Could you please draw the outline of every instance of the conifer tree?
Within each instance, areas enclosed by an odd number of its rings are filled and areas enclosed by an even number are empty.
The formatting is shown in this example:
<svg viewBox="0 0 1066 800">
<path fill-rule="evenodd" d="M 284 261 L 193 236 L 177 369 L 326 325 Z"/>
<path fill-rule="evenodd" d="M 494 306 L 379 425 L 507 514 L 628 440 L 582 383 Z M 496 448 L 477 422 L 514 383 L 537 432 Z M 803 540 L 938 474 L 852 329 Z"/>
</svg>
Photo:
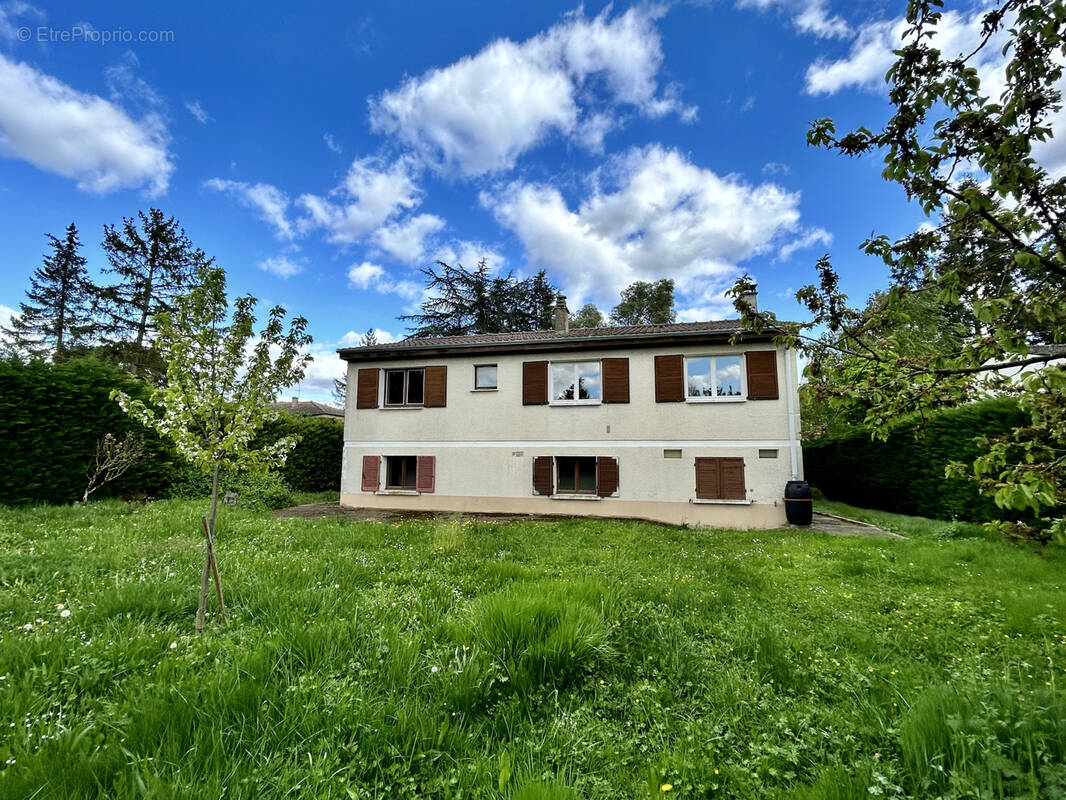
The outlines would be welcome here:
<svg viewBox="0 0 1066 800">
<path fill-rule="evenodd" d="M 138 218 L 124 218 L 122 226 L 105 225 L 103 246 L 111 266 L 104 271 L 117 277 L 118 283 L 100 290 L 101 307 L 106 317 L 103 332 L 110 343 L 122 343 L 131 353 L 132 369 L 135 375 L 146 360 L 145 353 L 151 342 L 156 314 L 172 311 L 174 299 L 194 285 L 198 270 L 211 265 L 214 261 L 193 245 L 174 217 L 166 218 L 160 209 L 151 208 L 148 213 L 138 212 Z"/>
<path fill-rule="evenodd" d="M 34 272 L 27 295 L 27 301 L 20 304 L 19 315 L 11 320 L 11 328 L 3 331 L 11 338 L 14 351 L 33 357 L 50 355 L 59 360 L 72 347 L 84 341 L 93 332 L 92 299 L 95 290 L 88 277 L 85 258 L 78 253 L 81 246 L 76 226 L 72 221 L 66 230 L 66 238 L 60 239 L 51 234 L 47 235 L 52 252 L 44 257 L 42 266 Z"/>
</svg>

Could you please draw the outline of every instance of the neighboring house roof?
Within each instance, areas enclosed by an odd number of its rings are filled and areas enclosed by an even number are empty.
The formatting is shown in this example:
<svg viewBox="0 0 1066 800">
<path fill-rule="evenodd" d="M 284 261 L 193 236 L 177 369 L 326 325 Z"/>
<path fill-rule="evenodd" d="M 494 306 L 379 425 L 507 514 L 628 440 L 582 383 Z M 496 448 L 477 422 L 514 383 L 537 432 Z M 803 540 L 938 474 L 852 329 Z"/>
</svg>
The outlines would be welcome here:
<svg viewBox="0 0 1066 800">
<path fill-rule="evenodd" d="M 401 359 L 418 354 L 457 354 L 489 351 L 502 352 L 541 350 L 576 350 L 594 347 L 613 348 L 656 345 L 688 341 L 693 339 L 725 341 L 743 329 L 739 319 L 702 322 L 570 329 L 566 331 L 546 330 L 440 337 L 411 338 L 390 343 L 339 349 L 340 358 L 347 360 Z M 761 334 L 745 333 L 744 341 L 769 341 L 777 331 L 769 330 Z"/>
<path fill-rule="evenodd" d="M 1048 345 L 1033 345 L 1029 347 L 1029 351 L 1033 355 L 1061 357 L 1066 358 L 1066 344 L 1052 344 Z"/>
<path fill-rule="evenodd" d="M 294 398 L 290 401 L 275 402 L 272 407 L 276 410 L 283 411 L 301 416 L 343 419 L 345 413 L 342 409 L 316 402 L 307 400 L 302 401 Z"/>
</svg>

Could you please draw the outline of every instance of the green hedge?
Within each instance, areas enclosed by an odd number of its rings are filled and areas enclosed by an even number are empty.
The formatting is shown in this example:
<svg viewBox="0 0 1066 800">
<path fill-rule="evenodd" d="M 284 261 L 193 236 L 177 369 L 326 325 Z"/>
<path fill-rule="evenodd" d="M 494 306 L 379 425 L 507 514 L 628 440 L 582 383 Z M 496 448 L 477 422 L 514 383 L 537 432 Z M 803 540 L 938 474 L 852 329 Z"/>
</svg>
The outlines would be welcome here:
<svg viewBox="0 0 1066 800">
<path fill-rule="evenodd" d="M 853 433 L 805 444 L 803 449 L 806 478 L 829 498 L 858 506 L 933 518 L 990 521 L 1009 516 L 978 492 L 975 484 L 967 480 L 944 478 L 945 467 L 950 461 L 972 462 L 979 452 L 973 438 L 980 435 L 997 436 L 1027 422 L 1028 418 L 1010 398 L 997 398 L 937 412 L 928 419 L 920 436 L 916 438 L 917 423 L 906 420 L 894 424 L 887 441 L 872 441 L 866 429 L 858 429 Z"/>
<path fill-rule="evenodd" d="M 302 417 L 283 412 L 276 421 L 267 423 L 257 436 L 257 442 L 271 442 L 288 435 L 298 435 L 300 440 L 295 449 L 289 453 L 285 464 L 279 471 L 288 486 L 295 491 L 338 491 L 340 486 L 343 445 L 343 422 L 338 419 Z"/>
<path fill-rule="evenodd" d="M 99 439 L 107 433 L 119 435 L 131 429 L 145 437 L 148 457 L 114 482 L 95 492 L 93 498 L 139 493 L 154 496 L 162 494 L 173 479 L 174 463 L 158 437 L 130 419 L 108 395 L 116 387 L 136 397 L 146 398 L 149 387 L 108 364 L 93 358 L 79 358 L 56 364 L 37 362 L 26 364 L 10 361 L 0 362 L 0 465 L 0 503 L 15 504 L 42 502 L 57 504 L 79 501 L 87 483 L 85 470 Z"/>
</svg>

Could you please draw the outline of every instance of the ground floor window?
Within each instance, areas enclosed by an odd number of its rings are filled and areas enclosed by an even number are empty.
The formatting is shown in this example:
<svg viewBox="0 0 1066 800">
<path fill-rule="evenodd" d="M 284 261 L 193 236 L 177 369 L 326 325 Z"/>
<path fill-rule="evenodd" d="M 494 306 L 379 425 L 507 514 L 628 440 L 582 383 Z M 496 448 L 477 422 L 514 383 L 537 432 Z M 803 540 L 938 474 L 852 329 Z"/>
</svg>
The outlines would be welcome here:
<svg viewBox="0 0 1066 800">
<path fill-rule="evenodd" d="M 558 492 L 563 493 L 595 493 L 597 489 L 597 459 L 593 457 L 556 457 Z"/>
<path fill-rule="evenodd" d="M 412 490 L 416 489 L 417 461 L 417 456 L 386 456 L 386 489 L 408 489 Z"/>
</svg>

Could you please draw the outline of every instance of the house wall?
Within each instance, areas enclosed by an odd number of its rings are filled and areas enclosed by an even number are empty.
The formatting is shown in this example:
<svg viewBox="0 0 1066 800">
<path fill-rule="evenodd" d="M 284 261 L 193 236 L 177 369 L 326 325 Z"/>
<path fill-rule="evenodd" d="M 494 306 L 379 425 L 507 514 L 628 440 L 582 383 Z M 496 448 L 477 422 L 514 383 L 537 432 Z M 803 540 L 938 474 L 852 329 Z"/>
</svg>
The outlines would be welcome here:
<svg viewBox="0 0 1066 800">
<path fill-rule="evenodd" d="M 471 510 L 501 513 L 575 514 L 650 518 L 668 522 L 766 528 L 784 522 L 783 489 L 792 474 L 792 447 L 796 452 L 799 471 L 798 418 L 794 359 L 786 374 L 786 352 L 777 349 L 779 400 L 655 403 L 654 358 L 658 354 L 725 355 L 774 347 L 758 346 L 694 346 L 639 350 L 586 350 L 576 354 L 468 356 L 349 364 L 341 502 L 350 506 L 451 511 Z M 522 406 L 522 363 L 531 360 L 595 360 L 623 355 L 629 358 L 630 403 L 626 404 Z M 442 364 L 448 366 L 446 408 L 356 409 L 355 390 L 358 367 L 405 368 Z M 616 496 L 600 499 L 558 499 L 532 494 L 532 458 L 558 455 L 610 456 L 619 460 L 619 489 Z M 362 456 L 433 455 L 436 459 L 436 491 L 422 495 L 361 492 Z M 743 457 L 747 502 L 692 502 L 695 498 L 694 459 L 701 456 Z M 498 364 L 498 391 L 474 391 L 474 364 Z M 788 385 L 792 387 L 793 430 L 789 425 Z M 664 449 L 682 449 L 682 458 L 664 458 Z M 777 450 L 777 458 L 759 458 L 759 449 Z"/>
</svg>

